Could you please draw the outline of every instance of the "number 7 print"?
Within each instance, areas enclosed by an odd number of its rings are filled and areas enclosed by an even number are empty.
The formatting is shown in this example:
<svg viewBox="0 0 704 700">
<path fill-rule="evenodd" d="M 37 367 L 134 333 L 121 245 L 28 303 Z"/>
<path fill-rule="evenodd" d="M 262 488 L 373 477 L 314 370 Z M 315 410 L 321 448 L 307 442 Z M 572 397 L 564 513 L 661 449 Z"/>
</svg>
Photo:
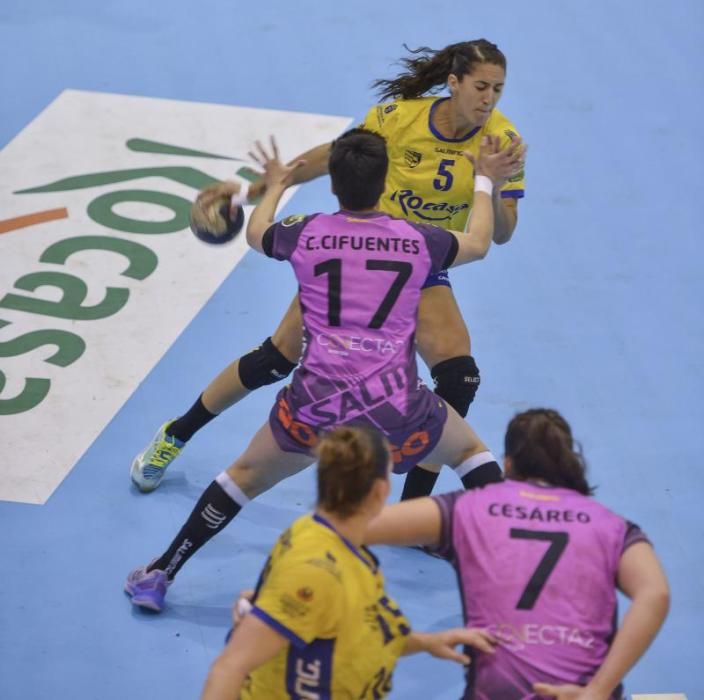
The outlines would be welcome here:
<svg viewBox="0 0 704 700">
<path fill-rule="evenodd" d="M 516 606 L 517 609 L 528 610 L 532 609 L 548 579 L 568 544 L 569 536 L 567 532 L 534 531 L 516 528 L 511 528 L 510 537 L 515 539 L 550 541 L 550 545 L 538 565 L 535 571 L 529 580 Z"/>
</svg>

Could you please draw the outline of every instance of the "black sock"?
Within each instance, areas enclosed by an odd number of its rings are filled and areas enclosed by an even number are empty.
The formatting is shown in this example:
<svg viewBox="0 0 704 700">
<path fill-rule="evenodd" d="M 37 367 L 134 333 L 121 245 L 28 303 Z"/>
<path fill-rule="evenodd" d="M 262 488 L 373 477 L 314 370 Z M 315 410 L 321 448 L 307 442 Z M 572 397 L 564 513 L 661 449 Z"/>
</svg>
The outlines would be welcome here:
<svg viewBox="0 0 704 700">
<path fill-rule="evenodd" d="M 207 410 L 202 401 L 202 393 L 191 408 L 182 416 L 173 421 L 166 430 L 167 434 L 174 437 L 183 442 L 187 442 L 195 433 L 216 417 L 217 414 L 213 414 Z"/>
<path fill-rule="evenodd" d="M 500 467 L 496 461 L 489 461 L 473 469 L 460 479 L 465 489 L 479 488 L 491 483 L 501 482 L 503 479 L 503 473 Z"/>
<path fill-rule="evenodd" d="M 407 473 L 401 497 L 402 501 L 414 498 L 429 496 L 433 489 L 437 480 L 439 473 L 426 470 L 419 466 L 416 466 Z"/>
<path fill-rule="evenodd" d="M 204 491 L 185 524 L 164 554 L 149 566 L 147 570 L 160 569 L 166 572 L 171 581 L 188 559 L 216 534 L 225 528 L 241 509 L 240 507 L 215 479 Z"/>
</svg>

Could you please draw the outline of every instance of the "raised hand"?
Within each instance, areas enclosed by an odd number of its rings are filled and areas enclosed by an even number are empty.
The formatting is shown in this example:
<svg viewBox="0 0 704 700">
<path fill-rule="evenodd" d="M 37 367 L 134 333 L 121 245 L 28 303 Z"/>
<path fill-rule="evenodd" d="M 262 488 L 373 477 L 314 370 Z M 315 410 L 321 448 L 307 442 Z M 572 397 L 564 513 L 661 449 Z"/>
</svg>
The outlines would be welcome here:
<svg viewBox="0 0 704 700">
<path fill-rule="evenodd" d="M 255 142 L 256 151 L 250 151 L 248 155 L 263 168 L 263 172 L 262 185 L 265 190 L 274 185 L 282 186 L 285 188 L 293 184 L 293 175 L 297 169 L 305 165 L 305 160 L 299 160 L 288 166 L 280 161 L 278 148 L 275 140 L 272 135 L 270 138 L 270 152 L 267 152 L 259 140 Z M 252 191 L 253 187 L 250 187 L 248 196 L 253 197 Z"/>
<path fill-rule="evenodd" d="M 511 178 L 520 174 L 524 167 L 527 147 L 520 138 L 515 137 L 502 149 L 500 145 L 500 137 L 488 135 L 482 138 L 479 156 L 477 157 L 467 151 L 463 153 L 474 167 L 476 175 L 485 175 L 491 179 L 495 188 L 499 188 Z"/>
</svg>

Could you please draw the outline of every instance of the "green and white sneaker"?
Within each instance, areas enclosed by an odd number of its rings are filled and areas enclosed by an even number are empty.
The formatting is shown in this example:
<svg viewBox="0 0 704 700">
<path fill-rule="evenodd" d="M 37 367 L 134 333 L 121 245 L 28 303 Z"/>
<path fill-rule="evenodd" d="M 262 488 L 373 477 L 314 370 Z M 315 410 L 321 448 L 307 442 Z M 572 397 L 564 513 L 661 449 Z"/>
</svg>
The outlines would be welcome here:
<svg viewBox="0 0 704 700">
<path fill-rule="evenodd" d="M 174 437 L 166 434 L 166 430 L 173 421 L 171 420 L 162 425 L 149 445 L 133 461 L 130 474 L 133 482 L 141 492 L 151 492 L 158 487 L 169 465 L 181 452 L 186 443 Z"/>
</svg>

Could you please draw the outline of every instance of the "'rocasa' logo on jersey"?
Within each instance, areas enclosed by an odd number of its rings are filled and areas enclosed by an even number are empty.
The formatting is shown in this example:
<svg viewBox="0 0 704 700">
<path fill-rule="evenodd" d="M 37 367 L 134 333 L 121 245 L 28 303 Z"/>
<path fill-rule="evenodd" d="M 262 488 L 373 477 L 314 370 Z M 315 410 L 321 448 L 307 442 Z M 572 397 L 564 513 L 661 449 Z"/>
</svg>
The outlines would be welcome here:
<svg viewBox="0 0 704 700">
<path fill-rule="evenodd" d="M 424 220 L 431 221 L 442 221 L 449 220 L 458 213 L 469 208 L 469 204 L 465 202 L 457 205 L 453 205 L 446 202 L 427 202 L 421 197 L 415 194 L 413 190 L 407 189 L 394 191 L 390 198 L 390 201 L 397 202 L 400 206 L 405 217 L 412 215 Z"/>
</svg>

